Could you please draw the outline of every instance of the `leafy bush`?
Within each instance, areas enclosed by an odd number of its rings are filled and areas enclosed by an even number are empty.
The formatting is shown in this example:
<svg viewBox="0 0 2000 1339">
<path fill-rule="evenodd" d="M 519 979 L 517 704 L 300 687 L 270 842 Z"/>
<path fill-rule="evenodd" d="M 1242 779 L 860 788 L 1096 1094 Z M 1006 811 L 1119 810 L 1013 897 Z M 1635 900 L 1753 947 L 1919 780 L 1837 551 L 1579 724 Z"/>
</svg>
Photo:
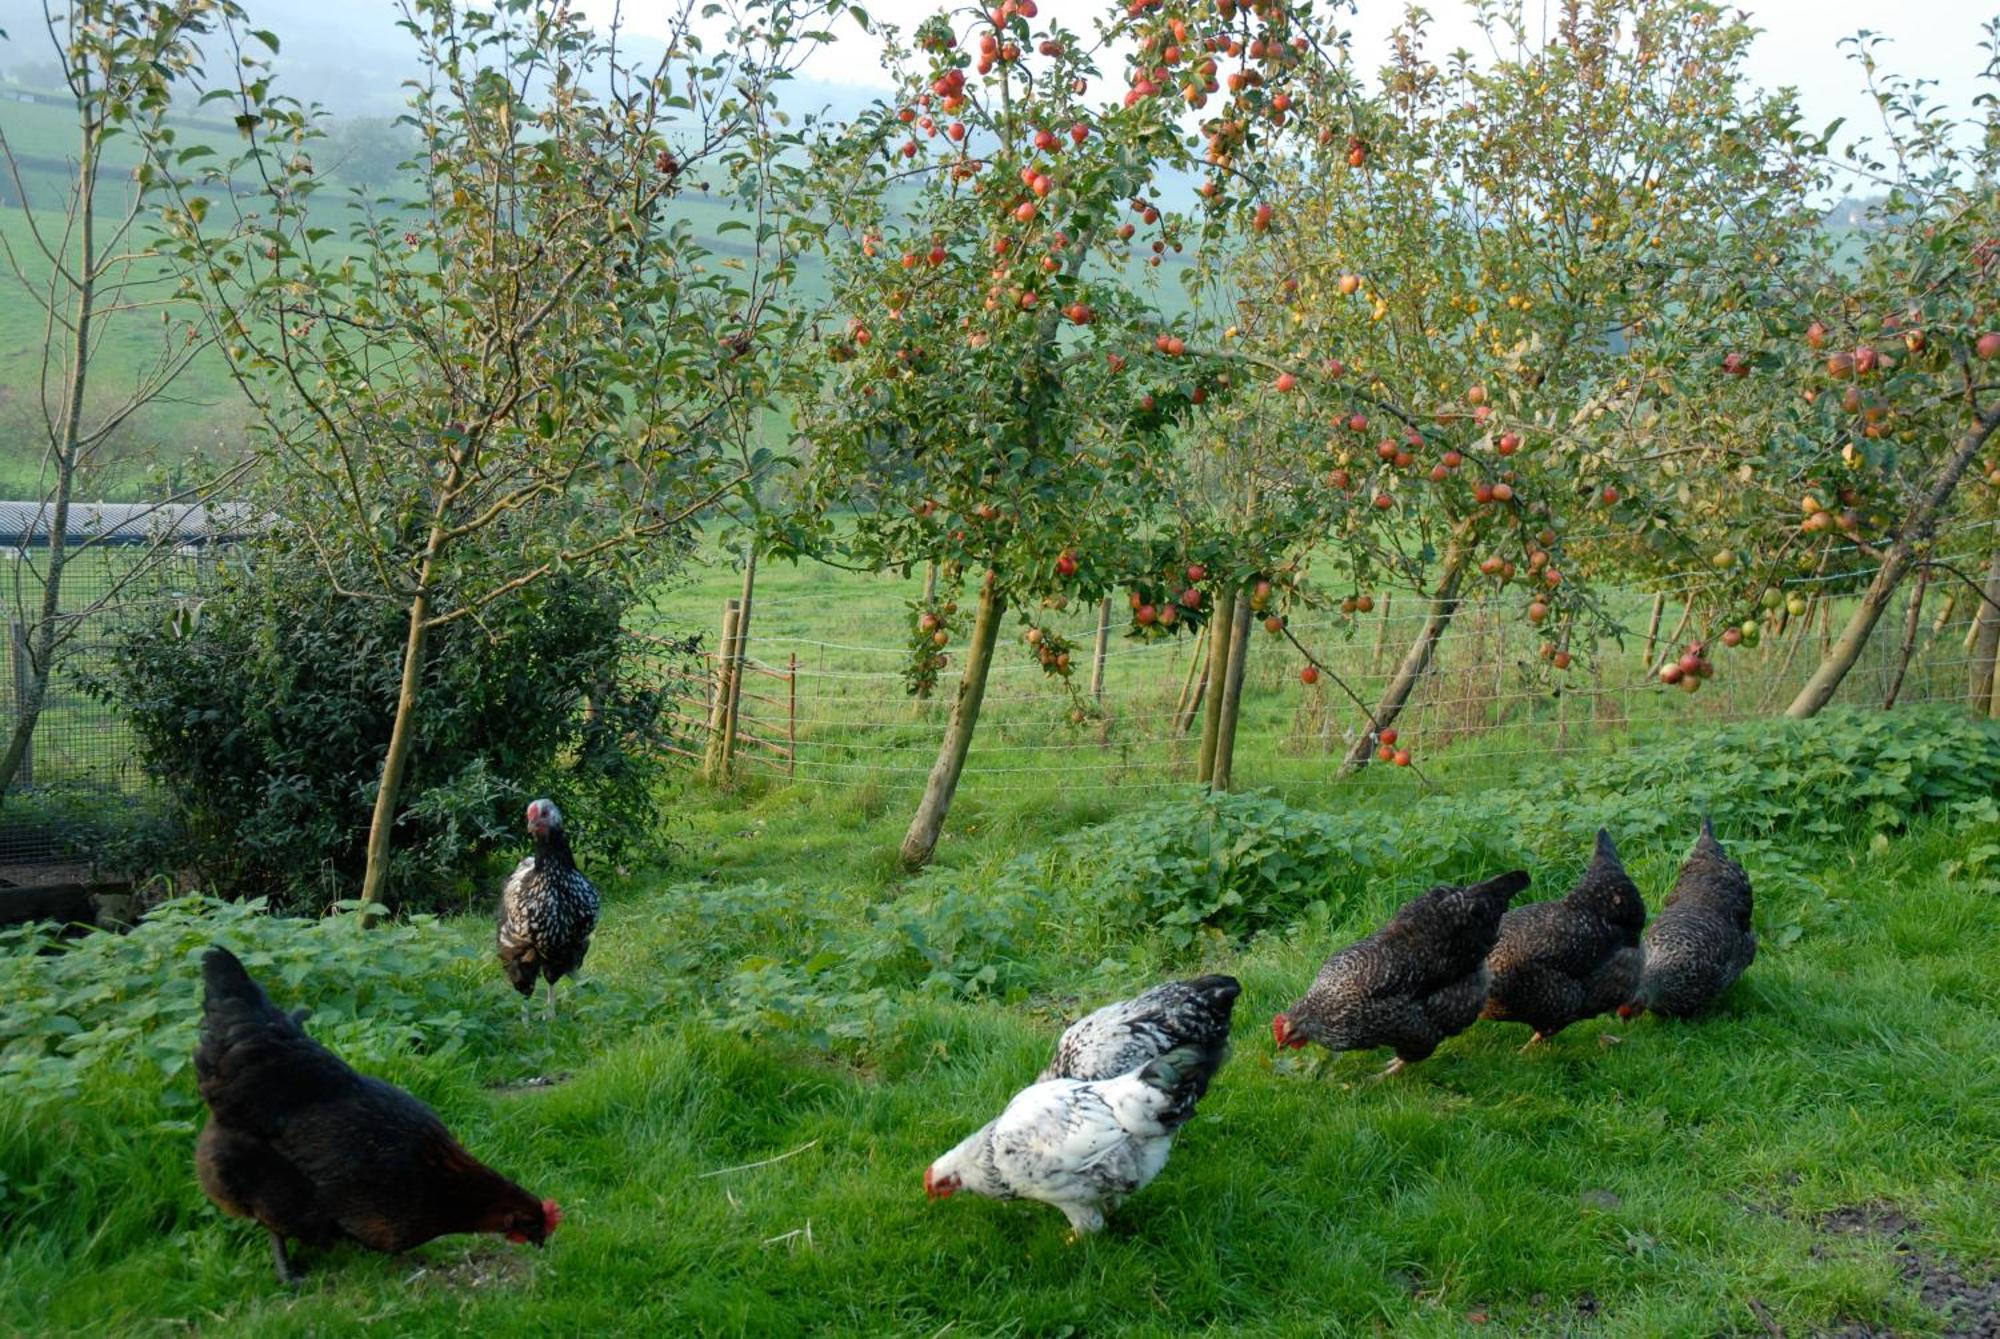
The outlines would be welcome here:
<svg viewBox="0 0 2000 1339">
<path fill-rule="evenodd" d="M 351 910 L 324 919 L 307 920 L 270 916 L 261 901 L 236 903 L 190 895 L 161 905 L 128 933 L 91 932 L 70 941 L 40 926 L 0 932 L 0 1088 L 30 1106 L 75 1097 L 91 1080 L 108 1075 L 138 1083 L 170 1083 L 169 1106 L 190 1106 L 196 1099 L 191 1082 L 174 1082 L 191 1061 L 200 1013 L 200 953 L 215 943 L 231 948 L 283 1007 L 310 1006 L 312 1033 L 353 1063 L 364 1066 L 415 1050 L 446 1053 L 481 1039 L 487 1020 L 463 1011 L 446 969 L 463 956 L 462 943 L 422 915 L 363 932 Z"/>
<path fill-rule="evenodd" d="M 1038 862 L 1039 883 L 1074 888 L 1081 901 L 1122 922 L 1158 928 L 1174 945 L 1185 946 L 1204 928 L 1238 939 L 1293 918 L 1313 902 L 1341 905 L 1343 886 L 1355 872 L 1372 874 L 1386 869 L 1395 854 L 1380 825 L 1294 807 L 1265 793 L 1198 794 L 1129 813 L 1064 840 Z"/>
<path fill-rule="evenodd" d="M 247 567 L 232 568 L 193 613 L 127 627 L 114 645 L 111 669 L 93 690 L 118 705 L 134 726 L 143 765 L 173 799 L 180 836 L 154 859 L 194 870 L 215 887 L 293 909 L 323 905 L 360 877 L 367 829 L 398 690 L 405 616 L 396 606 L 339 595 L 315 561 L 273 546 Z M 611 860 L 654 826 L 658 775 L 645 741 L 664 726 L 662 690 L 634 673 L 626 657 L 622 619 L 637 597 L 635 585 L 609 575 L 557 575 L 484 614 L 436 629 L 421 692 L 421 728 L 401 794 L 392 895 L 403 907 L 447 906 L 468 893 L 482 857 L 497 845 L 518 845 L 520 807 L 535 793 L 550 793 L 577 816 L 580 838 L 594 857 Z"/>
</svg>

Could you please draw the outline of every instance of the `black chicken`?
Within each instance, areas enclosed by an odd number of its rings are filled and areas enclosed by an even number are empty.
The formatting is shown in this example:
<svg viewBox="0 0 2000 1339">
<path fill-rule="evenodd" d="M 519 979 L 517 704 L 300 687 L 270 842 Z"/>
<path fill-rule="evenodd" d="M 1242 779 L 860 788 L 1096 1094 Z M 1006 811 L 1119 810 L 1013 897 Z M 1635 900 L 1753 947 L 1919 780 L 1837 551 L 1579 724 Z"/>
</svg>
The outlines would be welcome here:
<svg viewBox="0 0 2000 1339">
<path fill-rule="evenodd" d="M 499 958 L 510 982 L 523 997 L 524 1017 L 539 975 L 549 983 L 544 1018 L 554 1018 L 556 981 L 582 967 L 599 914 L 600 898 L 592 882 L 576 869 L 558 806 L 544 797 L 527 806 L 526 823 L 534 842 L 534 852 L 517 866 L 501 892 L 497 939 Z"/>
<path fill-rule="evenodd" d="M 1491 978 L 1484 1018 L 1527 1023 L 1534 1029 L 1529 1046 L 1553 1036 L 1572 1023 L 1614 1010 L 1631 999 L 1638 982 L 1642 958 L 1639 942 L 1646 915 L 1642 895 L 1623 868 L 1608 832 L 1599 829 L 1593 860 L 1566 898 L 1510 909 L 1502 919 L 1498 940 L 1488 958 Z"/>
<path fill-rule="evenodd" d="M 1479 1016 L 1488 998 L 1488 959 L 1511 898 L 1530 885 L 1525 871 L 1511 871 L 1474 886 L 1440 886 L 1404 904 L 1383 928 L 1331 955 L 1304 997 L 1272 1020 L 1273 1036 L 1279 1047 L 1299 1048 L 1313 1041 L 1334 1051 L 1394 1047 L 1395 1058 L 1379 1077 L 1386 1077 L 1430 1056 L 1443 1040 L 1468 1028 Z"/>
<path fill-rule="evenodd" d="M 1628 1018 L 1648 1010 L 1675 1017 L 1691 1017 L 1721 997 L 1754 959 L 1758 940 L 1752 927 L 1753 899 L 1748 874 L 1721 848 L 1707 819 L 1660 912 L 1646 930 L 1643 939 L 1644 963 L 1636 992 L 1619 1014 Z"/>
<path fill-rule="evenodd" d="M 1090 1081 L 1106 1080 L 1129 1072 L 1182 1045 L 1192 1043 L 1215 1048 L 1226 1047 L 1233 1007 L 1242 987 L 1235 977 L 1211 975 L 1159 985 L 1133 998 L 1105 1006 L 1068 1027 L 1059 1041 L 1052 1062 L 1042 1071 L 1038 1081 L 1062 1078 Z"/>
<path fill-rule="evenodd" d="M 268 1232 L 279 1279 L 292 1284 L 300 1277 L 285 1249 L 288 1237 L 321 1248 L 345 1238 L 382 1252 L 399 1253 L 446 1233 L 491 1232 L 540 1246 L 561 1220 L 556 1202 L 537 1198 L 471 1157 L 427 1106 L 387 1082 L 361 1075 L 303 1031 L 301 1017 L 278 1011 L 235 956 L 218 946 L 205 954 L 203 1015 L 194 1060 L 199 1090 L 211 1114 L 197 1143 L 197 1174 L 203 1190 L 225 1213 L 258 1221 Z"/>
</svg>

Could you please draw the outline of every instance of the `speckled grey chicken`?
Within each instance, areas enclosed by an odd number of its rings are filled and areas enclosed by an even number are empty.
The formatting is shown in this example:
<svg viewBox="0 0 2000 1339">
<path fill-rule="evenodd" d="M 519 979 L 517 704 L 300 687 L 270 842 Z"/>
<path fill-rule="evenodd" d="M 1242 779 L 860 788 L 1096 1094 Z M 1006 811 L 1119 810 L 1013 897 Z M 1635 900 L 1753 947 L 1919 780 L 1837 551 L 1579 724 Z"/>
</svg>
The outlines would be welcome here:
<svg viewBox="0 0 2000 1339">
<path fill-rule="evenodd" d="M 1705 817 L 1701 832 L 1663 905 L 1643 936 L 1644 962 L 1637 989 L 1619 1014 L 1628 1018 L 1649 1010 L 1678 1018 L 1699 1013 L 1725 993 L 1756 956 L 1757 938 L 1752 927 L 1753 900 L 1750 881 L 1743 868 L 1724 851 Z"/>
<path fill-rule="evenodd" d="M 1302 999 L 1273 1018 L 1272 1031 L 1278 1047 L 1300 1048 L 1312 1041 L 1335 1051 L 1392 1046 L 1396 1056 L 1380 1078 L 1430 1056 L 1443 1040 L 1464 1030 L 1477 1020 L 1488 998 L 1488 959 L 1510 900 L 1530 884 L 1529 874 L 1516 870 L 1468 887 L 1440 886 L 1404 904 L 1383 928 L 1331 955 Z"/>
<path fill-rule="evenodd" d="M 1646 915 L 1642 894 L 1624 870 L 1608 832 L 1599 829 L 1594 856 L 1575 888 L 1563 899 L 1513 908 L 1502 919 L 1498 940 L 1488 958 L 1491 980 L 1483 1018 L 1526 1023 L 1534 1029 L 1529 1046 L 1553 1036 L 1570 1024 L 1614 1010 L 1630 1001 L 1638 984 L 1642 958 L 1639 942 Z"/>
<path fill-rule="evenodd" d="M 1034 1199 L 1060 1209 L 1071 1224 L 1071 1240 L 1102 1229 L 1105 1213 L 1152 1181 L 1166 1165 L 1176 1131 L 1189 1119 L 1226 1053 L 1218 1040 L 1182 1044 L 1134 1070 L 1103 1081 L 1047 1080 L 1020 1091 L 996 1118 L 933 1162 L 924 1173 L 926 1196 L 937 1200 L 962 1191 L 994 1199 Z"/>
<path fill-rule="evenodd" d="M 510 982 L 524 998 L 524 1013 L 539 976 L 549 983 L 545 1018 L 554 1018 L 556 980 L 581 968 L 599 917 L 600 898 L 593 884 L 575 866 L 560 811 L 551 800 L 535 799 L 527 808 L 526 822 L 535 850 L 517 866 L 502 890 L 497 936 L 499 959 Z"/>
<path fill-rule="evenodd" d="M 1053 1059 L 1039 1077 L 1041 1081 L 1062 1078 L 1096 1082 L 1130 1072 L 1182 1044 L 1226 1047 L 1234 1004 L 1242 987 L 1237 979 L 1223 974 L 1161 984 L 1131 999 L 1104 1006 L 1068 1027 L 1059 1041 Z"/>
</svg>

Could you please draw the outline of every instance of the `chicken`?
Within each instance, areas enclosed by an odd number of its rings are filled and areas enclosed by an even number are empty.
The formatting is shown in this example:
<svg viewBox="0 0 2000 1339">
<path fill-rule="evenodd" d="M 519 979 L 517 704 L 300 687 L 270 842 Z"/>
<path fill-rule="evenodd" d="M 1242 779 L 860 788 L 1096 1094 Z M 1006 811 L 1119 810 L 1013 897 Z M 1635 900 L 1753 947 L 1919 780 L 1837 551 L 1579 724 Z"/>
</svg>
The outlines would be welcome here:
<svg viewBox="0 0 2000 1339">
<path fill-rule="evenodd" d="M 1687 1017 L 1698 1013 L 1725 993 L 1756 956 L 1757 938 L 1752 927 L 1752 889 L 1745 871 L 1721 847 L 1707 818 L 1663 906 L 1643 936 L 1644 962 L 1637 989 L 1619 1015 L 1629 1018 L 1648 1010 L 1675 1017 Z"/>
<path fill-rule="evenodd" d="M 524 1016 L 539 975 L 549 984 L 544 1018 L 554 1018 L 556 981 L 581 969 L 598 919 L 601 900 L 595 887 L 575 866 L 559 808 L 546 798 L 534 800 L 527 808 L 526 823 L 534 842 L 533 854 L 523 859 L 506 882 L 501 895 L 497 934 L 498 956 L 509 981 L 523 997 Z"/>
<path fill-rule="evenodd" d="M 1062 1078 L 1039 1082 L 1016 1094 L 1001 1115 L 932 1163 L 925 1171 L 925 1191 L 931 1199 L 946 1198 L 962 1190 L 994 1199 L 1034 1199 L 1059 1209 L 1071 1224 L 1070 1240 L 1102 1229 L 1105 1213 L 1152 1181 L 1165 1166 L 1176 1131 L 1188 1120 L 1226 1053 L 1219 1038 L 1181 1044 L 1126 1074 L 1095 1082 Z"/>
<path fill-rule="evenodd" d="M 562 1218 L 555 1201 L 538 1199 L 470 1156 L 426 1105 L 386 1082 L 361 1075 L 303 1031 L 301 1017 L 278 1011 L 233 954 L 217 946 L 205 954 L 203 1015 L 194 1059 L 199 1091 L 211 1115 L 196 1144 L 197 1175 L 204 1192 L 226 1213 L 254 1220 L 266 1228 L 280 1281 L 294 1284 L 300 1276 L 286 1250 L 287 1238 L 323 1248 L 344 1237 L 381 1252 L 400 1253 L 443 1234 L 499 1232 L 513 1241 L 543 1244 Z"/>
<path fill-rule="evenodd" d="M 1242 987 L 1234 977 L 1211 975 L 1190 980 L 1164 983 L 1133 998 L 1105 1006 L 1071 1025 L 1061 1036 L 1051 1063 L 1039 1075 L 1040 1080 L 1065 1078 L 1092 1082 L 1123 1075 L 1187 1042 L 1226 1046 L 1233 1007 Z"/>
<path fill-rule="evenodd" d="M 1611 1011 L 1630 1000 L 1638 982 L 1642 956 L 1638 943 L 1646 912 L 1641 894 L 1624 870 L 1608 832 L 1599 829 L 1594 856 L 1575 888 L 1563 899 L 1513 908 L 1502 918 L 1498 940 L 1488 958 L 1491 981 L 1483 1018 L 1528 1023 L 1534 1030 L 1529 1047 L 1552 1037 L 1570 1024 Z"/>
<path fill-rule="evenodd" d="M 1403 905 L 1383 928 L 1331 955 L 1302 999 L 1273 1018 L 1272 1031 L 1278 1047 L 1297 1049 L 1313 1041 L 1333 1051 L 1392 1046 L 1396 1057 L 1378 1077 L 1386 1077 L 1430 1056 L 1442 1041 L 1473 1025 L 1488 1000 L 1488 960 L 1510 900 L 1530 884 L 1529 874 L 1516 870 L 1468 887 L 1440 886 Z"/>
</svg>

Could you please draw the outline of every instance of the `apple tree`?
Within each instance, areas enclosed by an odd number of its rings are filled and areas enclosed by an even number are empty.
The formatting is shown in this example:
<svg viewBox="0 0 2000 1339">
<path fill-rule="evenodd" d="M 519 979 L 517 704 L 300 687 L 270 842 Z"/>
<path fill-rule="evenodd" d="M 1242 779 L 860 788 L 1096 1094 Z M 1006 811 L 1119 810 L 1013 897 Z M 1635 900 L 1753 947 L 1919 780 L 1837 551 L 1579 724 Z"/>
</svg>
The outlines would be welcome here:
<svg viewBox="0 0 2000 1339">
<path fill-rule="evenodd" d="M 1271 215 L 1250 232 L 1237 329 L 1221 355 L 1257 371 L 1276 416 L 1259 409 L 1263 440 L 1290 453 L 1289 473 L 1321 482 L 1320 498 L 1296 514 L 1316 530 L 1319 579 L 1359 593 L 1387 579 L 1416 589 L 1428 613 L 1350 749 L 1346 768 L 1397 750 L 1383 745 L 1464 600 L 1479 589 L 1507 595 L 1541 636 L 1544 673 L 1559 677 L 1596 636 L 1620 631 L 1594 592 L 1633 570 L 1627 558 L 1666 563 L 1693 551 L 1677 526 L 1678 498 L 1652 489 L 1657 463 L 1687 449 L 1663 416 L 1662 401 L 1708 402 L 1731 387 L 1749 354 L 1720 342 L 1756 301 L 1756 277 L 1796 250 L 1816 221 L 1801 203 L 1810 175 L 1790 104 L 1750 93 L 1742 68 L 1754 29 L 1698 0 L 1568 6 L 1546 40 L 1529 31 L 1516 5 L 1481 9 L 1492 59 L 1431 52 L 1423 14 L 1412 10 L 1370 95 L 1311 97 L 1312 146 L 1274 172 Z M 1320 76 L 1351 91 L 1359 81 L 1350 66 Z"/>
<path fill-rule="evenodd" d="M 1034 609 L 1129 590 L 1132 636 L 1166 637 L 1199 625 L 1210 613 L 1204 577 L 1146 488 L 1150 464 L 1173 454 L 1177 429 L 1200 402 L 1225 390 L 1213 361 L 1192 356 L 1200 322 L 1150 282 L 1184 246 L 1223 235 L 1228 215 L 1248 205 L 1262 162 L 1299 124 L 1299 75 L 1320 59 L 1312 5 L 1291 0 L 1136 0 L 1103 8 L 1086 34 L 1029 0 L 1001 0 L 988 12 L 938 12 L 888 57 L 899 89 L 826 154 L 839 320 L 827 334 L 828 381 L 801 421 L 814 450 L 789 545 L 841 548 L 844 560 L 877 569 L 932 561 L 978 582 L 952 715 L 901 856 L 912 867 L 930 859 L 968 753 L 1000 629 L 1010 609 L 1022 611 L 1032 652 L 1050 674 L 1066 679 L 1081 657 L 1052 630 L 1034 626 Z M 1230 160 L 1229 180 L 1190 212 L 1170 207 L 1168 174 L 1205 154 Z M 946 629 L 922 621 L 960 615 L 919 609 L 917 684 L 938 670 L 933 650 Z M 1122 87 L 1105 88 L 1105 60 L 1120 67 Z M 833 516 L 857 509 L 851 525 L 834 526 Z"/>
</svg>

